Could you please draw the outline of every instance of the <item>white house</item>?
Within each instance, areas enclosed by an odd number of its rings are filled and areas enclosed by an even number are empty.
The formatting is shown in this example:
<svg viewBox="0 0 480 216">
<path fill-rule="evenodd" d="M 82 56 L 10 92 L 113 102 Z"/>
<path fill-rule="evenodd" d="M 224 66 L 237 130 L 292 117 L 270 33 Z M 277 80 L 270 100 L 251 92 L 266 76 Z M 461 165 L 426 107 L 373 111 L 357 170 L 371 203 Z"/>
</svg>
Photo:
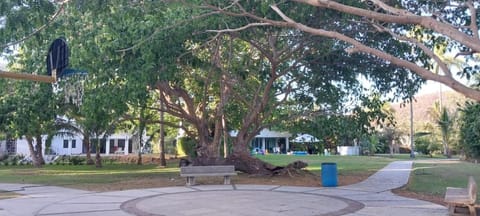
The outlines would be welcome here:
<svg viewBox="0 0 480 216">
<path fill-rule="evenodd" d="M 138 140 L 137 136 L 134 136 L 128 133 L 116 133 L 109 136 L 105 139 L 100 140 L 101 144 L 100 153 L 104 155 L 119 154 L 127 155 L 130 153 L 137 153 L 139 149 L 138 145 L 134 145 L 134 141 Z M 50 150 L 46 152 L 44 150 L 44 154 L 63 155 L 77 155 L 87 153 L 86 148 L 83 144 L 83 136 L 75 133 L 72 137 L 67 135 L 62 136 L 58 135 L 53 137 Z M 0 142 L 0 154 L 17 154 L 29 157 L 30 153 L 27 140 L 25 138 L 9 141 L 4 141 Z M 42 148 L 45 149 L 46 136 L 42 136 Z M 95 153 L 96 151 L 93 142 L 92 144 L 91 153 Z M 145 142 L 148 138 L 145 134 L 141 137 Z"/>
<path fill-rule="evenodd" d="M 272 131 L 268 129 L 263 129 L 250 143 L 251 148 L 270 153 L 287 153 L 290 149 L 289 139 L 292 135 L 291 133 L 285 132 Z M 124 133 L 123 132 L 113 134 L 104 139 L 100 140 L 101 144 L 100 153 L 103 155 L 127 155 L 131 153 L 136 153 L 140 150 L 137 144 L 138 142 L 138 136 L 134 136 L 129 133 Z M 44 152 L 44 154 L 53 155 L 78 155 L 87 153 L 86 148 L 83 144 L 83 136 L 80 134 L 74 134 L 72 135 L 57 135 L 53 137 L 50 149 Z M 27 139 L 18 139 L 7 142 L 6 141 L 0 142 L 0 155 L 5 154 L 20 154 L 28 157 L 30 154 Z M 144 145 L 148 139 L 148 138 L 144 132 L 142 138 Z M 42 144 L 45 151 L 45 142 L 47 137 L 43 136 Z M 93 142 L 92 144 L 91 153 L 95 153 L 96 151 Z M 238 133 L 234 131 L 230 133 L 234 138 Z"/>
<path fill-rule="evenodd" d="M 122 154 L 127 155 L 130 153 L 134 153 L 138 152 L 138 146 L 134 145 L 134 141 L 133 141 L 136 137 L 131 134 L 122 132 L 124 133 L 116 133 L 111 135 L 104 139 L 100 139 L 100 153 L 105 155 L 116 154 Z M 52 145 L 51 147 L 52 153 L 60 155 L 66 155 L 83 154 L 87 153 L 86 146 L 83 145 L 83 135 L 75 135 L 73 136 L 55 136 L 52 141 Z M 92 143 L 91 153 L 95 153 L 96 151 L 95 147 L 93 147 L 95 143 Z M 145 141 L 148 139 L 144 133 L 143 140 Z M 92 142 L 97 142 L 93 140 L 92 140 Z"/>
<path fill-rule="evenodd" d="M 292 135 L 291 133 L 285 132 L 272 131 L 268 129 L 264 129 L 251 141 L 250 146 L 253 149 L 262 150 L 260 151 L 271 153 L 283 153 L 283 154 L 287 153 L 290 149 L 289 139 Z M 237 131 L 233 131 L 229 133 L 232 137 L 236 137 L 238 132 Z"/>
</svg>

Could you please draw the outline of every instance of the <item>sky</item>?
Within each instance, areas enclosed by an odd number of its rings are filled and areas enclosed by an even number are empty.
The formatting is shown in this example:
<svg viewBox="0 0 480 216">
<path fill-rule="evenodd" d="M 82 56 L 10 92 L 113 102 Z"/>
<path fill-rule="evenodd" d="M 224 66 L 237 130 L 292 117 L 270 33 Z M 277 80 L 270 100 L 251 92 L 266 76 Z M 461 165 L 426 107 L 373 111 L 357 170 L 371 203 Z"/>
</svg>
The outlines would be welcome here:
<svg viewBox="0 0 480 216">
<path fill-rule="evenodd" d="M 0 58 L 0 70 L 6 70 L 7 69 L 6 66 L 7 62 L 2 58 Z"/>
<path fill-rule="evenodd" d="M 428 94 L 436 92 L 440 91 L 439 90 L 441 85 L 442 91 L 452 91 L 452 89 L 444 85 L 437 82 L 431 81 L 427 81 L 421 88 L 419 92 L 415 95 L 421 95 Z"/>
</svg>

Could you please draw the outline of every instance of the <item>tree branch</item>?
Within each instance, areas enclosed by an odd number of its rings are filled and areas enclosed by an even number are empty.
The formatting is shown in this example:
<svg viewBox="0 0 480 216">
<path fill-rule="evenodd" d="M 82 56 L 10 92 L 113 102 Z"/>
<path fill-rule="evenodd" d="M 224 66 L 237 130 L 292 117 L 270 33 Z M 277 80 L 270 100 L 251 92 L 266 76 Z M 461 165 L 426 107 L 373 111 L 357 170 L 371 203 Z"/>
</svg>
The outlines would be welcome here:
<svg viewBox="0 0 480 216">
<path fill-rule="evenodd" d="M 378 6 L 382 9 L 393 14 L 398 15 L 413 15 L 413 14 L 406 10 L 395 8 L 390 6 L 386 4 L 382 1 L 378 0 L 367 0 Z"/>
<path fill-rule="evenodd" d="M 60 7 L 45 24 L 41 26 L 28 35 L 16 41 L 15 41 L 1 45 L 1 49 L 3 49 L 7 47 L 15 45 L 27 40 L 43 30 L 55 21 L 55 20 L 63 10 L 64 9 L 64 5 L 69 1 L 67 0 L 60 3 Z"/>
<path fill-rule="evenodd" d="M 207 30 L 206 32 L 224 33 L 229 32 L 236 32 L 244 30 L 252 27 L 263 26 L 269 26 L 272 24 L 268 23 L 250 23 L 246 25 L 238 28 L 232 29 L 228 29 L 216 30 Z"/>
<path fill-rule="evenodd" d="M 218 14 L 218 12 L 214 11 L 216 12 L 212 12 L 199 15 L 188 19 L 182 20 L 172 25 L 167 26 L 162 28 L 158 28 L 151 34 L 148 37 L 137 42 L 132 46 L 122 49 L 116 50 L 116 52 L 124 52 L 132 50 L 138 47 L 151 40 L 158 34 L 167 30 L 169 30 L 193 21 L 199 19 L 216 14 Z"/>
<path fill-rule="evenodd" d="M 441 58 L 437 55 L 430 49 L 424 44 L 422 43 L 418 40 L 414 38 L 405 36 L 399 35 L 386 28 L 375 25 L 377 29 L 381 30 L 380 31 L 389 33 L 391 36 L 400 40 L 406 41 L 411 43 L 418 47 L 437 63 L 437 64 L 445 74 L 446 76 L 451 77 L 452 77 L 451 71 Z"/>
<path fill-rule="evenodd" d="M 409 13 L 410 14 L 394 15 L 381 13 L 373 11 L 350 6 L 330 0 L 293 0 L 296 2 L 307 4 L 312 6 L 332 9 L 341 12 L 371 19 L 388 23 L 420 25 L 425 28 L 430 29 L 438 33 L 445 35 L 454 40 L 459 41 L 464 45 L 476 52 L 480 52 L 480 39 L 477 37 L 473 37 L 465 33 L 458 31 L 456 26 L 438 21 L 430 17 L 416 15 Z M 397 11 L 392 8 L 383 4 L 383 7 L 389 10 Z M 373 1 L 382 7 L 382 3 L 378 0 Z"/>
<path fill-rule="evenodd" d="M 361 52 L 375 56 L 390 62 L 398 66 L 406 68 L 416 73 L 423 78 L 427 80 L 437 81 L 446 85 L 470 98 L 480 101 L 480 96 L 479 92 L 466 86 L 458 81 L 450 77 L 437 75 L 424 68 L 419 66 L 414 63 L 401 59 L 389 54 L 376 49 L 372 48 L 361 43 L 352 38 L 346 36 L 340 33 L 326 30 L 313 28 L 294 21 L 288 17 L 276 6 L 272 4 L 271 8 L 283 18 L 284 17 L 286 18 L 284 23 L 283 23 L 278 26 L 291 27 L 316 35 L 323 36 L 331 38 L 340 40 L 348 43 L 354 46 L 346 52 Z"/>
</svg>

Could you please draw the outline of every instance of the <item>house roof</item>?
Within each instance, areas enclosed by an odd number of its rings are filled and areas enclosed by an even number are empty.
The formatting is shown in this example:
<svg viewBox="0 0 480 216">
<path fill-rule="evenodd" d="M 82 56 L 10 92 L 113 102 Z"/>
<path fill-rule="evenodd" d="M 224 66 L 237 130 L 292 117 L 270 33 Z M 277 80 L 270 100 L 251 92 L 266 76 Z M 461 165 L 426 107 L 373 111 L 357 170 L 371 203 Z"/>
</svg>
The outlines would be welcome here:
<svg viewBox="0 0 480 216">
<path fill-rule="evenodd" d="M 293 135 L 290 133 L 286 132 L 272 131 L 268 129 L 264 129 L 256 136 L 254 137 L 259 138 L 278 138 L 280 137 L 285 138 L 289 138 Z M 231 131 L 230 134 L 232 137 L 236 137 L 238 133 L 238 131 Z"/>
</svg>

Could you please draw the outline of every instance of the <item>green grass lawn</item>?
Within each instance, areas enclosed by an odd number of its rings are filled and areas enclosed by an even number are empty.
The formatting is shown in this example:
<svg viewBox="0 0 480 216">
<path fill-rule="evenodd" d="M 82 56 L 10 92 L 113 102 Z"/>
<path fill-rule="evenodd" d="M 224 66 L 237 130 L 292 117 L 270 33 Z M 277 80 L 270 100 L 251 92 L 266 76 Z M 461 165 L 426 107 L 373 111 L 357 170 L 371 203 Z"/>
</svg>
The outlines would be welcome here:
<svg viewBox="0 0 480 216">
<path fill-rule="evenodd" d="M 66 186 L 71 185 L 94 184 L 108 184 L 144 178 L 179 178 L 178 160 L 169 160 L 166 168 L 161 168 L 156 165 L 141 165 L 141 166 L 130 164 L 104 164 L 104 167 L 99 169 L 93 166 L 81 165 L 46 165 L 42 168 L 34 168 L 30 166 L 0 166 L 0 182 L 9 183 L 27 183 Z M 301 160 L 309 164 L 307 169 L 314 173 L 319 173 L 321 168 L 321 164 L 325 162 L 332 162 L 337 164 L 338 175 L 354 175 L 359 173 L 366 174 L 370 174 L 383 167 L 395 159 L 386 157 L 340 156 L 318 156 L 314 155 L 304 156 L 282 155 L 259 155 L 258 158 L 278 166 L 284 166 L 296 160 Z"/>
<path fill-rule="evenodd" d="M 407 190 L 415 192 L 438 196 L 443 197 L 447 187 L 457 187 L 466 188 L 469 176 L 473 176 L 478 185 L 480 182 L 480 165 L 472 163 L 460 161 L 426 161 L 416 161 L 414 165 L 414 170 L 410 177 L 410 181 L 406 188 Z M 477 202 L 480 201 L 480 191 L 477 191 Z"/>
<path fill-rule="evenodd" d="M 137 178 L 162 177 L 168 178 L 172 176 L 178 176 L 179 169 L 175 167 L 179 164 L 173 161 L 165 168 L 161 168 L 156 165 L 147 165 L 117 164 L 107 164 L 100 168 L 95 168 L 95 166 L 79 165 L 46 165 L 41 168 L 34 168 L 31 166 L 0 166 L 0 182 L 9 183 L 30 183 L 37 184 L 60 185 L 96 184 L 109 184 L 109 183 L 133 180 Z"/>
<path fill-rule="evenodd" d="M 410 158 L 410 154 L 394 154 L 392 158 L 390 155 L 391 154 L 377 154 L 374 156 L 381 157 L 386 157 L 399 160 L 411 160 L 416 161 L 421 160 L 440 159 L 446 159 L 448 158 L 442 155 L 432 155 L 432 157 L 431 157 L 428 155 L 419 154 L 415 155 L 415 158 Z"/>
<path fill-rule="evenodd" d="M 368 173 L 374 172 L 384 167 L 389 163 L 399 159 L 384 157 L 354 156 L 325 156 L 309 155 L 305 156 L 285 155 L 258 155 L 257 157 L 274 165 L 283 166 L 288 164 L 294 161 L 299 160 L 306 162 L 308 165 L 307 169 L 315 173 L 320 172 L 322 163 L 336 163 L 337 165 L 338 175 L 353 175 L 356 173 L 370 172 Z"/>
</svg>

